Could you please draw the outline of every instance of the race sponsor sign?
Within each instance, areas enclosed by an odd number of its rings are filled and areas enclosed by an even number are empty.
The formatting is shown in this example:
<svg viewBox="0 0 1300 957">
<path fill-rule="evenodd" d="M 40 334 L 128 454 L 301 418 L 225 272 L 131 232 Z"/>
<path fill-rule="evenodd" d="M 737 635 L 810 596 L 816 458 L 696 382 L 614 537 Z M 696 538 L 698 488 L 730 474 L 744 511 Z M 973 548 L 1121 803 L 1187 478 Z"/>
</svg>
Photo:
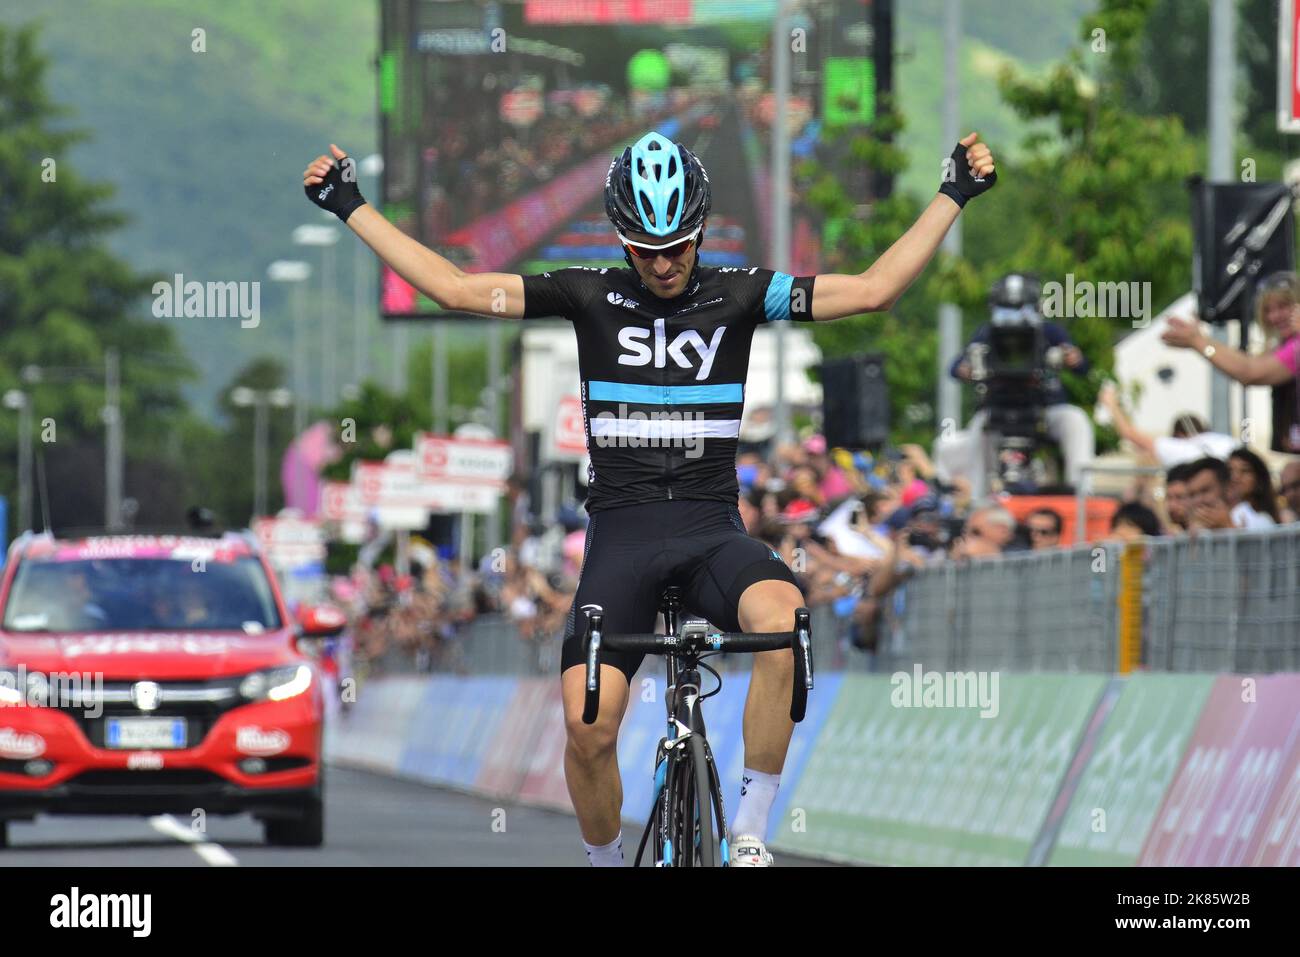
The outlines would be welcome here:
<svg viewBox="0 0 1300 957">
<path fill-rule="evenodd" d="M 573 395 L 564 395 L 559 401 L 554 420 L 552 439 L 551 457 L 557 460 L 568 461 L 580 461 L 587 451 L 582 404 L 580 397 Z"/>
<path fill-rule="evenodd" d="M 1080 749 L 1087 764 L 1071 793 L 1063 796 L 1070 803 L 1060 821 L 1048 862 L 1052 866 L 1133 866 L 1181 760 L 1215 678 L 1209 675 L 1136 674 L 1116 681 L 1123 688 L 1112 709 L 1098 708 L 1098 714 L 1106 718 L 1097 738 L 1087 751 Z"/>
<path fill-rule="evenodd" d="M 519 800 L 569 811 L 573 809 L 564 774 L 564 758 L 567 736 L 559 682 L 552 681 L 548 683 L 549 690 L 540 714 L 536 734 L 519 792 Z"/>
<path fill-rule="evenodd" d="M 1296 704 L 1300 690 L 1300 675 L 1218 676 L 1177 771 L 1137 862 L 1143 866 L 1240 866 L 1247 863 L 1257 842 L 1267 808 L 1276 791 L 1283 789 L 1283 773 L 1300 733 L 1300 709 Z"/>
<path fill-rule="evenodd" d="M 322 530 L 318 521 L 289 516 L 281 517 L 266 517 L 255 519 L 252 526 L 272 566 L 278 570 L 288 569 L 321 562 L 327 556 Z"/>
<path fill-rule="evenodd" d="M 436 783 L 471 788 L 478 776 L 481 764 L 515 693 L 517 679 L 503 676 L 475 676 L 439 675 L 428 679 L 427 689 L 414 718 L 398 770 L 402 775 Z"/>
<path fill-rule="evenodd" d="M 326 740 L 328 760 L 387 773 L 397 773 L 413 719 L 426 691 L 428 677 L 412 675 L 374 678 L 369 681 L 346 716 L 340 719 Z"/>
<path fill-rule="evenodd" d="M 538 678 L 519 679 L 515 693 L 485 752 L 474 787 L 496 797 L 513 798 L 517 795 L 531 763 L 530 757 L 535 746 L 543 715 L 555 689 L 553 678 Z"/>
<path fill-rule="evenodd" d="M 890 677 L 846 675 L 788 805 L 804 812 L 803 829 L 787 832 L 780 844 L 793 851 L 874 864 L 975 866 L 1023 864 L 1060 786 L 1106 678 L 1094 675 L 1001 675 L 998 716 L 985 719 L 976 708 L 895 705 Z"/>
<path fill-rule="evenodd" d="M 508 442 L 493 440 L 456 438 L 428 433 L 421 433 L 416 436 L 415 449 L 419 475 L 424 479 L 447 483 L 480 484 L 502 488 L 513 467 L 513 452 Z"/>
</svg>

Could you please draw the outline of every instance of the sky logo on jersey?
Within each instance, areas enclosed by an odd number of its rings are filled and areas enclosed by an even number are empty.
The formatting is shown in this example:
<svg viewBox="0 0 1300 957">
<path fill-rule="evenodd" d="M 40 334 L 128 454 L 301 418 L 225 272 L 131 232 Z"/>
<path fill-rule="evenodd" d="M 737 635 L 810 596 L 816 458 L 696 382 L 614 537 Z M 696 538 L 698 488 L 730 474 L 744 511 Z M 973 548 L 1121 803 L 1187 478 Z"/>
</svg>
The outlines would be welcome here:
<svg viewBox="0 0 1300 957">
<path fill-rule="evenodd" d="M 719 326 L 715 331 L 711 341 L 706 343 L 700 333 L 694 330 L 687 330 L 677 335 L 671 343 L 666 342 L 665 319 L 656 319 L 652 330 L 635 326 L 622 327 L 618 334 L 618 342 L 628 351 L 618 357 L 619 365 L 644 366 L 653 363 L 655 368 L 664 368 L 667 364 L 667 358 L 671 357 L 677 366 L 684 369 L 691 369 L 694 361 L 685 351 L 687 346 L 692 346 L 701 363 L 700 368 L 695 377 L 697 381 L 708 378 L 719 346 L 727 327 Z M 653 336 L 653 349 L 645 342 Z"/>
</svg>

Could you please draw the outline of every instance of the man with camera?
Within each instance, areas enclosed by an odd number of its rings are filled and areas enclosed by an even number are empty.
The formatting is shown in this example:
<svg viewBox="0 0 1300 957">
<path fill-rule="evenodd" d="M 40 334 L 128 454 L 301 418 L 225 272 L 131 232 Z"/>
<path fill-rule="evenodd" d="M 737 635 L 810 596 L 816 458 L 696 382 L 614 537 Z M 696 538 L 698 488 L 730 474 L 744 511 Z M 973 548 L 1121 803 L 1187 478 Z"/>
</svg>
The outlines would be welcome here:
<svg viewBox="0 0 1300 957">
<path fill-rule="evenodd" d="M 1001 448 L 1007 435 L 1022 437 L 1019 447 L 1024 458 L 1030 459 L 1039 431 L 1045 432 L 1062 451 L 1066 484 L 1076 485 L 1083 467 L 1094 457 L 1095 439 L 1091 421 L 1083 410 L 1068 403 L 1056 371 L 1060 367 L 1080 376 L 1089 372 L 1089 362 L 1061 325 L 1041 318 L 1041 285 L 1035 276 L 1012 272 L 995 282 L 989 294 L 990 321 L 981 325 L 963 351 L 952 363 L 949 374 L 959 380 L 976 384 L 980 393 L 979 407 L 966 430 L 941 436 L 936 443 L 935 463 L 940 480 L 948 485 L 961 476 L 970 482 L 972 497 L 981 498 L 989 491 L 990 469 L 1000 465 L 990 454 L 997 447 L 1004 456 L 1014 450 Z"/>
</svg>

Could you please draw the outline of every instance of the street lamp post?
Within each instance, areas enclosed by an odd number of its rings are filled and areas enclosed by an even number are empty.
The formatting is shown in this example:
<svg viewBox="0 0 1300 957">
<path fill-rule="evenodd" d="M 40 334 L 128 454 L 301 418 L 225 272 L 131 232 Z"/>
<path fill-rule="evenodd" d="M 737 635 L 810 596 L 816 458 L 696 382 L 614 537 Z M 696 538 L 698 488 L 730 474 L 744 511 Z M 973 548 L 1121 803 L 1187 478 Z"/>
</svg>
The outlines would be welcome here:
<svg viewBox="0 0 1300 957">
<path fill-rule="evenodd" d="M 320 248 L 322 257 L 321 286 L 322 303 L 321 307 L 323 366 L 323 389 L 322 404 L 329 406 L 337 402 L 337 380 L 336 375 L 337 353 L 334 324 L 333 266 L 332 249 L 340 237 L 338 229 L 330 224 L 305 224 L 293 229 L 294 244 Z"/>
<path fill-rule="evenodd" d="M 230 400 L 236 407 L 252 407 L 254 411 L 254 518 L 267 515 L 268 407 L 287 408 L 293 403 L 293 394 L 287 389 L 258 390 L 240 385 L 231 391 Z"/>
<path fill-rule="evenodd" d="M 369 267 L 372 261 L 365 243 L 354 242 L 354 320 L 353 383 L 360 388 L 369 372 L 369 340 L 366 334 L 366 315 L 373 307 L 373 300 L 369 294 Z M 378 177 L 384 170 L 384 160 L 380 154 L 375 153 L 365 157 L 358 164 L 359 176 Z"/>
<path fill-rule="evenodd" d="M 305 429 L 307 385 L 307 379 L 302 288 L 305 281 L 311 276 L 311 266 L 308 262 L 293 260 L 277 260 L 268 265 L 268 278 L 273 281 L 291 283 L 292 313 L 292 370 L 291 379 L 294 397 L 294 434 L 299 437 Z"/>
<path fill-rule="evenodd" d="M 18 412 L 18 487 L 19 491 L 18 512 L 18 531 L 22 532 L 32 529 L 32 489 L 31 484 L 32 440 L 31 415 L 32 405 L 30 393 L 17 389 L 10 389 L 4 394 L 3 403 L 6 408 Z"/>
</svg>

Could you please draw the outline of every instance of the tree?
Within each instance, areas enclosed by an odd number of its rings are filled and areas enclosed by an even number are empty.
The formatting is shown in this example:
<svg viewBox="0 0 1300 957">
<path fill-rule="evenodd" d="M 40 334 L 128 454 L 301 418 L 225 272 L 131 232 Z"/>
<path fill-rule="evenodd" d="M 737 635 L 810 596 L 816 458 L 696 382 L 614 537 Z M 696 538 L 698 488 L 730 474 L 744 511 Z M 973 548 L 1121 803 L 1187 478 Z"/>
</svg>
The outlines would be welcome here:
<svg viewBox="0 0 1300 957">
<path fill-rule="evenodd" d="M 876 122 L 870 129 L 851 129 L 829 134 L 820 160 L 805 160 L 795 168 L 796 188 L 822 220 L 827 270 L 835 272 L 860 273 L 909 227 L 921 212 L 921 202 L 901 191 L 866 204 L 843 187 L 849 172 L 865 168 L 883 176 L 897 176 L 908 166 L 903 153 L 892 141 L 903 128 L 903 121 L 889 103 L 881 103 Z M 890 312 L 862 315 L 813 326 L 813 337 L 827 358 L 878 352 L 885 357 L 885 374 L 890 393 L 891 437 L 895 443 L 916 442 L 929 446 L 936 429 L 933 403 L 938 362 L 934 322 L 937 306 L 934 270 L 927 270 Z"/>
<path fill-rule="evenodd" d="M 1104 282 L 1149 283 L 1152 311 L 1186 291 L 1190 282 L 1191 239 L 1185 178 L 1196 168 L 1197 152 L 1178 116 L 1146 116 L 1132 111 L 1125 100 L 1125 83 L 1141 56 L 1139 43 L 1155 0 L 1102 0 L 1099 11 L 1085 18 L 1079 31 L 1085 47 L 1075 49 L 1043 79 L 1026 78 L 1007 67 L 999 78 L 1002 95 L 1024 119 L 1048 121 L 1053 128 L 1029 135 L 1021 162 L 1003 165 L 1000 175 L 1015 190 L 1015 207 L 1028 212 L 1017 231 L 1017 249 L 995 265 L 994 272 L 1031 268 L 1047 281 Z M 1070 334 L 1092 361 L 1094 370 L 1085 384 L 1068 378 L 1064 381 L 1074 400 L 1088 410 L 1093 407 L 1102 378 L 1113 368 L 1113 344 L 1133 328 L 1133 318 L 1093 316 L 1070 318 Z M 967 265 L 957 271 L 955 288 L 969 303 L 987 287 L 990 271 L 978 274 Z"/>
<path fill-rule="evenodd" d="M 38 459 L 46 460 L 51 518 L 63 525 L 92 515 L 102 520 L 103 423 L 105 351 L 117 348 L 122 358 L 121 408 L 125 420 L 128 458 L 150 475 L 166 475 L 165 467 L 148 468 L 151 459 L 162 457 L 166 439 L 185 413 L 179 387 L 188 368 L 179 357 L 170 328 L 132 315 L 152 279 L 135 273 L 107 250 L 107 237 L 125 223 L 124 216 L 105 208 L 113 189 L 81 178 L 66 159 L 70 146 L 86 138 L 85 133 L 50 126 L 68 112 L 50 100 L 45 85 L 46 60 L 37 52 L 34 28 L 12 30 L 0 25 L 0 252 L 0 393 L 19 387 L 30 393 L 38 429 Z M 15 489 L 16 416 L 0 411 L 0 490 Z M 22 371 L 26 366 L 65 371 L 36 385 L 23 382 Z M 148 496 L 149 510 L 161 503 L 157 496 Z M 134 495 L 129 468 L 126 495 Z"/>
</svg>

